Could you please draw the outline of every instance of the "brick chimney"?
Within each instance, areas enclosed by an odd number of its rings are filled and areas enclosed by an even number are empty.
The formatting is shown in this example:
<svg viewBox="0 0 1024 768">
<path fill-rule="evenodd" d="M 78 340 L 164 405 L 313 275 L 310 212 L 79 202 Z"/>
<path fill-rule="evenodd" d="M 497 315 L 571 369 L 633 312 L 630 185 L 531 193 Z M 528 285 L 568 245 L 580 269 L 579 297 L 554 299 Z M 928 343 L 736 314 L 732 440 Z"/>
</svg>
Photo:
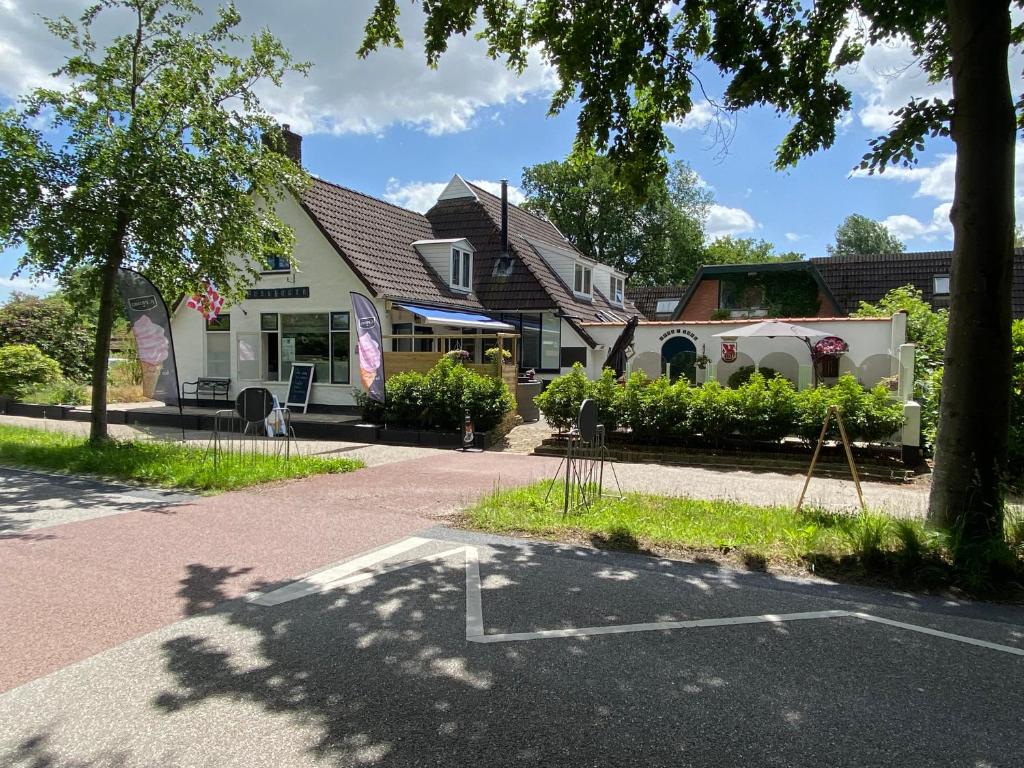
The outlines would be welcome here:
<svg viewBox="0 0 1024 768">
<path fill-rule="evenodd" d="M 289 124 L 282 124 L 282 134 L 285 144 L 285 155 L 300 167 L 302 166 L 302 136 L 291 131 Z"/>
<path fill-rule="evenodd" d="M 264 134 L 263 139 L 264 145 L 275 150 L 283 150 L 284 155 L 301 167 L 301 152 L 302 136 L 291 131 L 289 124 L 282 124 L 280 137 L 284 147 L 277 145 L 272 139 L 274 133 Z"/>
</svg>

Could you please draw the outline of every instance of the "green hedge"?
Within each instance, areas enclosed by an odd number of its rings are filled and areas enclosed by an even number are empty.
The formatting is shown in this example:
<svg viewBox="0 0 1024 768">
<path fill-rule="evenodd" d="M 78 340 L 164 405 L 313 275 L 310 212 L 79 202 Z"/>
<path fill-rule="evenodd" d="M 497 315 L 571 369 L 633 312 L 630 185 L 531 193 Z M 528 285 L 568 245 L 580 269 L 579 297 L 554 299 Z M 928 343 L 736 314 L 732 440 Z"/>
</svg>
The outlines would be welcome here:
<svg viewBox="0 0 1024 768">
<path fill-rule="evenodd" d="M 41 352 L 39 348 L 32 344 L 11 344 L 0 347 L 0 395 L 20 400 L 35 388 L 56 384 L 62 378 L 62 371 L 59 363 Z"/>
<path fill-rule="evenodd" d="M 482 375 L 447 357 L 443 357 L 428 373 L 406 372 L 393 375 L 386 382 L 386 406 L 368 400 L 363 394 L 357 395 L 366 421 L 385 424 L 391 427 L 451 431 L 461 429 L 467 409 L 473 420 L 475 429 L 484 432 L 492 430 L 500 424 L 505 415 L 515 409 L 515 399 L 502 379 Z"/>
<path fill-rule="evenodd" d="M 1024 319 L 1014 321 L 1012 328 L 1013 368 L 1011 386 L 1011 409 L 1008 442 L 1008 462 L 1010 483 L 1020 490 L 1024 490 Z"/>
<path fill-rule="evenodd" d="M 671 384 L 665 377 L 651 380 L 641 372 L 634 372 L 623 386 L 616 383 L 614 373 L 606 369 L 599 380 L 589 382 L 581 366 L 576 365 L 570 373 L 551 382 L 535 401 L 550 424 L 561 430 L 571 428 L 583 398 L 590 397 L 597 402 L 600 422 L 610 429 L 621 428 L 629 431 L 635 442 L 715 444 L 732 435 L 760 441 L 777 441 L 787 436 L 798 436 L 810 441 L 818 439 L 828 407 L 836 404 L 841 410 L 848 435 L 853 440 L 869 442 L 885 441 L 902 426 L 903 405 L 891 400 L 884 386 L 865 391 L 851 375 L 841 376 L 835 385 L 798 391 L 781 375 L 768 379 L 757 372 L 735 390 L 723 387 L 714 381 L 695 388 L 684 377 Z M 838 429 L 833 424 L 828 435 L 837 439 Z"/>
</svg>

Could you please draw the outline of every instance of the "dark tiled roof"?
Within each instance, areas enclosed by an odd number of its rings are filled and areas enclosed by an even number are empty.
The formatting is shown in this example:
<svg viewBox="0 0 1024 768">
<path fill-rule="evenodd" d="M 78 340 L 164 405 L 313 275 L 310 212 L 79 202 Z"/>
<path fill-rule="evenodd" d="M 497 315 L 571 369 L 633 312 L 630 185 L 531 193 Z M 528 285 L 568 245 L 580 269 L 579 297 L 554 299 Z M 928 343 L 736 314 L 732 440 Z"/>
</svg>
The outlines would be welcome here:
<svg viewBox="0 0 1024 768">
<path fill-rule="evenodd" d="M 509 240 L 511 269 L 495 269 L 500 256 L 500 198 L 469 184 L 477 196 L 439 201 L 425 216 L 350 189 L 316 179 L 302 197 L 302 204 L 318 227 L 375 295 L 387 298 L 413 300 L 433 305 L 495 311 L 559 311 L 574 323 L 606 319 L 600 312 L 610 312 L 620 316 L 638 313 L 628 299 L 623 308 L 611 305 L 601 291 L 595 288 L 593 302 L 580 301 L 529 243 L 527 237 L 576 252 L 551 223 L 510 204 L 509 208 Z M 473 293 L 468 296 L 451 290 L 412 247 L 414 241 L 456 237 L 469 239 L 474 249 Z M 585 340 L 593 342 L 588 333 L 577 326 Z"/>
<path fill-rule="evenodd" d="M 601 290 L 594 287 L 592 302 L 580 300 L 529 242 L 528 238 L 582 255 L 565 239 L 553 224 L 510 203 L 508 212 L 509 245 L 510 251 L 526 268 L 549 297 L 550 306 L 555 305 L 565 314 L 582 322 L 602 319 L 597 313 L 602 312 L 630 316 L 639 313 L 628 299 L 623 307 L 618 307 L 610 303 Z M 501 202 L 500 198 L 470 183 L 469 187 L 478 195 L 480 205 L 491 220 L 500 238 Z M 426 215 L 431 218 L 436 208 L 445 206 L 449 201 L 442 201 Z M 496 240 L 493 246 L 496 252 L 500 245 Z"/>
<path fill-rule="evenodd" d="M 857 309 L 861 301 L 875 303 L 890 290 L 909 284 L 920 289 L 924 298 L 935 308 L 949 307 L 948 295 L 935 297 L 933 279 L 936 275 L 949 275 L 953 256 L 952 251 L 921 252 L 874 255 L 848 255 L 813 258 L 809 260 L 817 269 L 839 303 L 843 312 L 851 312 Z M 1019 248 L 1015 250 L 1012 295 L 1012 311 L 1015 318 L 1024 317 L 1024 249 Z"/>
<path fill-rule="evenodd" d="M 626 286 L 626 297 L 633 302 L 639 312 L 647 319 L 652 321 L 660 319 L 657 309 L 657 301 L 669 299 L 680 300 L 686 291 L 686 285 L 666 285 L 662 286 Z M 675 306 L 669 313 L 659 313 L 663 315 L 667 314 L 670 316 L 675 312 Z"/>
<path fill-rule="evenodd" d="M 429 220 L 424 216 L 353 190 L 316 179 L 302 197 L 304 207 L 324 234 L 376 296 L 422 301 L 435 305 L 448 305 L 481 310 L 482 306 L 477 298 L 452 291 L 423 260 L 411 245 L 414 241 L 435 238 Z"/>
</svg>

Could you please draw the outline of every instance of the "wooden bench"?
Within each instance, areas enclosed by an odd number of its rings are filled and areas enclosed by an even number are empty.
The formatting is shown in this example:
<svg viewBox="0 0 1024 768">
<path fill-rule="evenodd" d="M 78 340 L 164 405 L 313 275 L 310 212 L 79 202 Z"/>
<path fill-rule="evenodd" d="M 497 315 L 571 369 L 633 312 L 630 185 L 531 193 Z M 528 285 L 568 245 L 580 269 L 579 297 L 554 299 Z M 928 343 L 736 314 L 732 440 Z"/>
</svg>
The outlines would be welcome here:
<svg viewBox="0 0 1024 768">
<path fill-rule="evenodd" d="M 182 383 L 181 392 L 183 400 L 191 396 L 198 407 L 201 396 L 205 396 L 209 399 L 216 400 L 220 395 L 220 399 L 228 399 L 230 384 L 230 378 L 201 377 L 194 381 Z"/>
</svg>

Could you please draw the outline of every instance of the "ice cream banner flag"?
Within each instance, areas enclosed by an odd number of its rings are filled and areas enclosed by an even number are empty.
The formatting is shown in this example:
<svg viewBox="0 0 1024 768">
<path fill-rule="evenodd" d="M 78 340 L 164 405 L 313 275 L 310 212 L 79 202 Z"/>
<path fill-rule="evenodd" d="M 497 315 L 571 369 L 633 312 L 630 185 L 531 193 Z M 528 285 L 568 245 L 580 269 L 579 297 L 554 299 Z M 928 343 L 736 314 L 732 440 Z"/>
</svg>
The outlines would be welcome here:
<svg viewBox="0 0 1024 768">
<path fill-rule="evenodd" d="M 370 399 L 383 403 L 385 399 L 385 380 L 383 356 L 381 323 L 375 307 L 367 297 L 359 293 L 351 292 L 351 300 L 356 322 L 358 355 L 362 383 Z"/>
<path fill-rule="evenodd" d="M 179 405 L 179 387 L 168 312 L 165 302 L 156 287 L 142 275 L 132 270 L 120 268 L 118 272 L 118 288 L 121 294 L 126 314 L 135 340 L 143 378 L 143 392 L 146 397 L 172 405 Z"/>
</svg>

